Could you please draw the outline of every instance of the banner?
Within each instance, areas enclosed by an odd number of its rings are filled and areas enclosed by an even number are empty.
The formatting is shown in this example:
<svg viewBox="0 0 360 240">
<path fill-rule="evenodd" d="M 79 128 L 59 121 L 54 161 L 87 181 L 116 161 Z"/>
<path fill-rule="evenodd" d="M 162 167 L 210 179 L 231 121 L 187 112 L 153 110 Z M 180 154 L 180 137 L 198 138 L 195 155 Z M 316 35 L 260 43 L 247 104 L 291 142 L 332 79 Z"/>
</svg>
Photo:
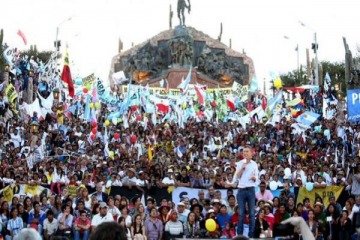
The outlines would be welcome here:
<svg viewBox="0 0 360 240">
<path fill-rule="evenodd" d="M 352 89 L 347 91 L 347 97 L 348 115 L 348 121 L 351 122 L 355 122 L 360 121 L 360 89 Z"/>
<path fill-rule="evenodd" d="M 300 187 L 298 192 L 297 203 L 302 202 L 305 197 L 309 198 L 311 203 L 315 203 L 315 198 L 317 197 L 321 197 L 323 201 L 324 206 L 327 207 L 329 204 L 329 197 L 331 196 L 335 196 L 335 200 L 337 200 L 344 188 L 343 186 L 329 186 L 325 188 L 315 188 L 311 191 L 309 191 L 304 187 Z"/>
<path fill-rule="evenodd" d="M 93 83 L 95 79 L 95 74 L 93 73 L 91 74 L 86 77 L 82 79 L 83 86 L 92 85 L 93 85 Z"/>
<path fill-rule="evenodd" d="M 172 95 L 176 96 L 177 95 L 181 95 L 181 93 L 180 89 L 171 89 L 170 87 L 167 94 L 166 91 L 164 88 L 156 87 L 150 87 L 149 90 L 150 94 L 153 95 L 168 96 L 169 94 Z M 229 94 L 232 92 L 232 88 L 218 88 L 214 89 L 207 89 L 206 92 L 208 93 L 217 92 L 221 92 L 225 94 Z M 188 90 L 190 94 L 188 95 L 196 95 L 195 86 L 196 85 L 190 84 L 189 83 Z M 124 85 L 122 87 L 122 91 L 123 93 L 127 93 L 128 89 L 128 86 Z"/>
<path fill-rule="evenodd" d="M 7 87 L 5 91 L 6 97 L 7 95 L 8 100 L 10 103 L 14 103 L 16 99 L 18 96 L 18 95 L 13 85 L 10 83 Z"/>
<path fill-rule="evenodd" d="M 175 203 L 179 203 L 182 199 L 186 197 L 190 199 L 194 198 L 198 199 L 198 194 L 200 190 L 204 190 L 205 196 L 209 193 L 207 189 L 193 188 L 182 187 L 178 187 L 173 189 L 172 194 L 172 201 Z M 222 199 L 226 199 L 227 197 L 227 190 L 229 189 L 215 189 L 215 191 L 216 191 L 220 190 Z M 273 194 L 273 197 L 279 197 L 281 192 L 284 189 L 278 189 L 270 192 Z M 238 190 L 239 189 L 233 189 L 233 195 L 236 197 Z M 259 187 L 255 187 L 255 192 L 257 192 L 260 190 Z M 294 193 L 294 187 L 290 187 L 290 191 Z"/>
<path fill-rule="evenodd" d="M 45 190 L 49 193 L 51 192 L 50 189 L 46 188 L 42 186 L 37 185 L 33 186 L 26 184 L 22 184 L 16 185 L 18 184 L 13 184 L 4 188 L 0 191 L 4 196 L 6 201 L 11 201 L 13 197 L 14 194 L 25 195 L 39 195 Z"/>
</svg>

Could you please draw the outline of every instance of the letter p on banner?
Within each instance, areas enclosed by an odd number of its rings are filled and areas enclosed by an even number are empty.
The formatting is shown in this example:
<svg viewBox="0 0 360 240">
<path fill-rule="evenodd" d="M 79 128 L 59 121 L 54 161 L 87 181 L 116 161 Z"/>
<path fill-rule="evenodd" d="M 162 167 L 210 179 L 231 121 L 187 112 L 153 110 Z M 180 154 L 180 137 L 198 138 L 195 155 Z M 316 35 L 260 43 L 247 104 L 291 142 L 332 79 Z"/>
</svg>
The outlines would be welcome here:
<svg viewBox="0 0 360 240">
<path fill-rule="evenodd" d="M 356 122 L 360 121 L 360 89 L 351 89 L 347 91 L 347 98 L 348 116 L 348 121 L 351 122 Z"/>
</svg>

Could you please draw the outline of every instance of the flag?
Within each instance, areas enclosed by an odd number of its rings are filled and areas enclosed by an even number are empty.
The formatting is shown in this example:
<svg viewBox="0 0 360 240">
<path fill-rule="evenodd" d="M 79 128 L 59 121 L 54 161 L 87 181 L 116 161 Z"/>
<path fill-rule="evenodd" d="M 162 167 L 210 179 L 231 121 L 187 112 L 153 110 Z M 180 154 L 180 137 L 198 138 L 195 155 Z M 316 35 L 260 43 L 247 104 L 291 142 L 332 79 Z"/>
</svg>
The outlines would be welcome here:
<svg viewBox="0 0 360 240">
<path fill-rule="evenodd" d="M 231 111 L 235 111 L 236 109 L 235 103 L 234 99 L 232 95 L 229 95 L 226 101 L 227 105 Z"/>
<path fill-rule="evenodd" d="M 169 100 L 167 99 L 156 99 L 155 103 L 157 108 L 158 112 L 163 112 L 161 113 L 166 114 L 168 113 L 170 109 L 169 104 Z"/>
<path fill-rule="evenodd" d="M 253 93 L 258 90 L 258 81 L 256 77 L 253 77 L 251 83 L 251 85 L 248 91 L 249 93 Z"/>
<path fill-rule="evenodd" d="M 148 157 L 149 161 L 152 161 L 153 158 L 152 149 L 150 145 L 148 148 Z"/>
<path fill-rule="evenodd" d="M 310 111 L 306 111 L 297 118 L 296 119 L 297 122 L 302 124 L 305 125 L 309 126 L 315 122 L 319 117 L 320 115 L 316 113 Z"/>
<path fill-rule="evenodd" d="M 71 75 L 71 73 L 69 65 L 69 58 L 68 51 L 66 51 L 64 60 L 64 64 L 62 73 L 61 78 L 64 82 L 68 84 L 69 95 L 72 97 L 74 97 L 74 87 Z"/>
<path fill-rule="evenodd" d="M 262 102 L 261 106 L 262 104 L 262 108 L 265 112 L 267 105 L 267 100 L 265 96 L 263 96 L 262 98 Z"/>
<path fill-rule="evenodd" d="M 270 116 L 273 112 L 276 106 L 281 102 L 283 93 L 281 89 L 274 97 L 275 98 L 270 99 L 268 102 L 266 111 L 268 116 L 269 118 Z"/>
<path fill-rule="evenodd" d="M 329 85 L 331 85 L 331 79 L 329 74 L 328 71 L 325 75 L 324 81 L 325 79 L 324 84 L 324 90 L 327 91 L 329 90 Z"/>
<path fill-rule="evenodd" d="M 17 34 L 21 37 L 25 45 L 27 45 L 27 40 L 24 34 L 21 30 L 18 30 Z"/>
<path fill-rule="evenodd" d="M 198 99 L 198 100 L 200 104 L 200 105 L 204 105 L 205 104 L 205 100 L 203 91 L 202 90 L 199 86 L 195 85 L 195 89 Z"/>
<path fill-rule="evenodd" d="M 180 83 L 177 87 L 178 88 L 182 91 L 180 92 L 186 92 L 188 88 L 188 86 L 191 80 L 192 66 L 191 66 L 187 75 L 186 79 Z"/>
</svg>

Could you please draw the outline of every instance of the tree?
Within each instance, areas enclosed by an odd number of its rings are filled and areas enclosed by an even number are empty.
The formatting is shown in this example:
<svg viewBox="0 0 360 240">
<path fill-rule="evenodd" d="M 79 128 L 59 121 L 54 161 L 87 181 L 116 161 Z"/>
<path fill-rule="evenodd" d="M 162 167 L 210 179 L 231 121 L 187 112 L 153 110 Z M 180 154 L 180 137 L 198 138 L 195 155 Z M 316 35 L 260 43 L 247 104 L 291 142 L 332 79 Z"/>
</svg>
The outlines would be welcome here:
<svg viewBox="0 0 360 240">
<path fill-rule="evenodd" d="M 300 86 L 306 83 L 307 82 L 306 78 L 308 77 L 304 76 L 305 72 L 304 73 L 303 68 L 301 65 L 300 69 L 299 74 L 297 70 L 294 70 L 285 74 L 280 74 L 280 77 L 282 81 L 284 87 L 293 87 Z"/>
<path fill-rule="evenodd" d="M 21 55 L 27 55 L 29 57 L 33 56 L 35 60 L 38 58 L 44 63 L 45 63 L 50 59 L 51 55 L 54 52 L 50 51 L 44 51 L 38 52 L 37 47 L 36 45 L 30 45 L 30 49 L 25 51 L 23 51 L 22 50 Z"/>
</svg>

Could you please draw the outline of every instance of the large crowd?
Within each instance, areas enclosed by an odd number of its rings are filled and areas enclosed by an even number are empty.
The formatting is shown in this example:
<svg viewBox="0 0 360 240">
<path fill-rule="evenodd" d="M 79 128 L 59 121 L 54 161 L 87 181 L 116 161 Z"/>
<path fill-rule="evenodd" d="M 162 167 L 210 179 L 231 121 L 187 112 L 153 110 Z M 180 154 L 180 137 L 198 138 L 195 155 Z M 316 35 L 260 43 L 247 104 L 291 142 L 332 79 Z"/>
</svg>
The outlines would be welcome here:
<svg viewBox="0 0 360 240">
<path fill-rule="evenodd" d="M 207 121 L 198 121 L 191 117 L 182 129 L 175 121 L 164 121 L 155 125 L 149 120 L 146 126 L 135 121 L 127 127 L 120 121 L 108 123 L 107 118 L 111 110 L 109 104 L 103 103 L 99 107 L 96 121 L 89 122 L 81 118 L 87 101 L 81 96 L 70 100 L 65 96 L 60 96 L 60 100 L 54 100 L 51 111 L 42 119 L 37 112 L 27 113 L 24 106 L 28 98 L 28 81 L 32 79 L 32 99 L 36 99 L 38 93 L 46 98 L 52 92 L 51 85 L 32 72 L 25 71 L 21 74 L 11 75 L 8 83 L 2 79 L 0 101 L 0 136 L 1 154 L 0 185 L 2 190 L 11 185 L 13 195 L 9 201 L 4 194 L 0 196 L 0 223 L 1 235 L 6 239 L 14 239 L 23 228 L 33 228 L 45 239 L 55 239 L 59 236 L 86 240 L 101 223 L 113 221 L 127 229 L 127 239 L 146 240 L 181 238 L 232 238 L 239 234 L 246 234 L 252 237 L 296 236 L 301 239 L 300 230 L 280 223 L 295 215 L 304 218 L 316 239 L 337 239 L 346 240 L 356 236 L 355 225 L 359 224 L 358 215 L 360 208 L 360 164 L 359 159 L 360 125 L 344 121 L 339 124 L 334 121 L 321 118 L 301 134 L 295 134 L 292 127 L 293 119 L 283 117 L 271 124 L 253 119 L 246 127 L 235 121 Z M 115 187 L 134 189 L 184 187 L 199 189 L 198 198 L 189 199 L 185 197 L 176 203 L 164 197 L 160 202 L 151 196 L 143 200 L 139 194 L 129 198 L 119 195 L 109 195 L 108 188 Z M 333 196 L 326 196 L 331 204 L 325 205 L 321 195 L 313 202 L 308 199 L 297 199 L 291 188 L 305 186 L 310 181 L 316 189 L 331 186 L 344 186 L 345 198 L 341 203 Z M 302 97 L 312 109 L 321 112 L 321 91 L 315 96 L 305 92 Z M 18 93 L 17 112 L 10 105 L 4 90 L 11 82 Z M 32 187 L 40 186 L 45 190 L 38 194 L 30 194 L 22 189 L 24 185 Z M 269 184 L 274 182 L 281 191 L 279 197 L 274 197 Z M 247 101 L 255 107 L 261 103 L 260 97 L 256 96 Z M 209 219 L 215 220 L 215 228 L 207 224 Z M 285 103 L 281 106 L 284 112 L 289 111 Z M 346 116 L 346 110 L 341 110 L 339 116 Z M 227 195 L 222 194 L 220 189 L 227 189 Z M 76 109 L 69 113 L 68 108 Z M 325 135 L 327 129 L 331 134 Z M 290 169 L 290 175 L 285 172 Z"/>
</svg>

